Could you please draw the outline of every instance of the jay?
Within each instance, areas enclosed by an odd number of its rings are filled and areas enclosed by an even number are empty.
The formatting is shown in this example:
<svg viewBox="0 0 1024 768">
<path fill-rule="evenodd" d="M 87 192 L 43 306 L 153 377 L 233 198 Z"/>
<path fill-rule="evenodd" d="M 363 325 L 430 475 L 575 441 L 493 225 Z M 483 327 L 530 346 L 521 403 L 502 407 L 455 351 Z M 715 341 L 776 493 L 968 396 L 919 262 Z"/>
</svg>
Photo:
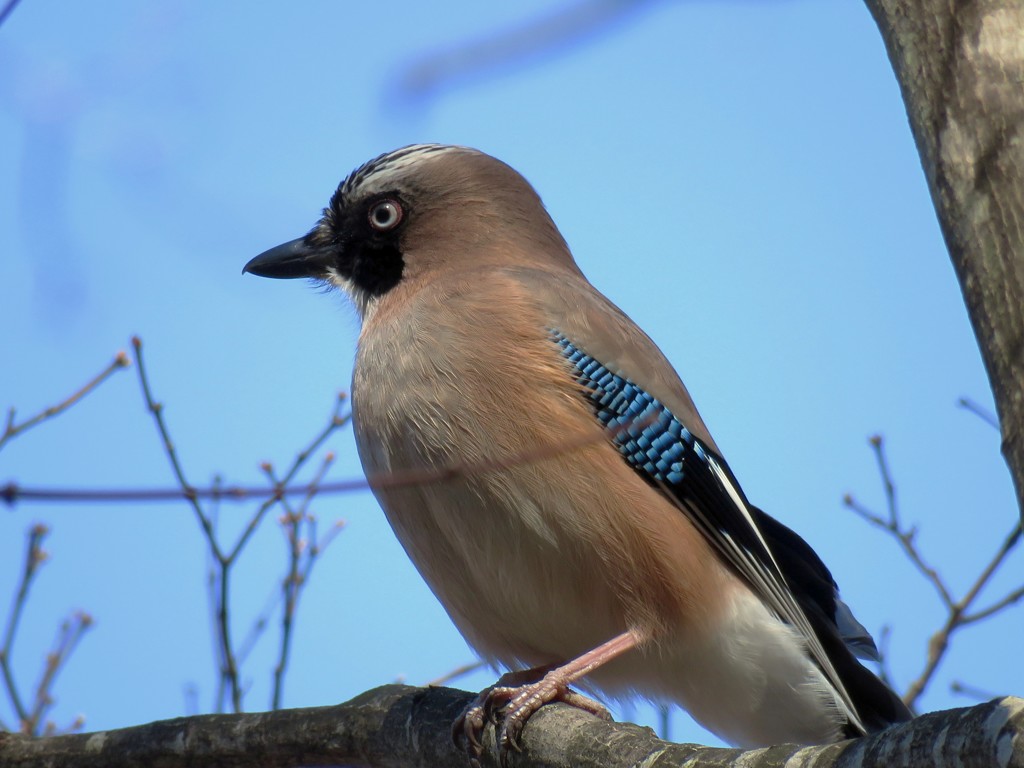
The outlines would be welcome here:
<svg viewBox="0 0 1024 768">
<path fill-rule="evenodd" d="M 473 757 L 481 755 L 480 733 L 488 716 L 499 716 L 501 748 L 515 747 L 527 718 L 543 704 L 557 699 L 603 715 L 601 706 L 568 687 L 576 683 L 610 696 L 639 695 L 678 703 L 703 725 L 733 745 L 749 747 L 788 742 L 819 744 L 863 735 L 911 717 L 900 698 L 854 657 L 878 659 L 873 640 L 840 599 L 829 569 L 802 538 L 748 501 L 674 369 L 651 339 L 587 281 L 533 187 L 511 167 L 477 150 L 447 145 L 415 145 L 389 152 L 357 168 L 341 183 L 310 233 L 253 258 L 244 271 L 273 278 L 308 277 L 339 288 L 350 296 L 362 319 L 352 386 L 353 420 L 359 455 L 377 499 L 405 550 L 468 643 L 486 660 L 512 670 L 478 698 L 453 727 Z"/>
</svg>

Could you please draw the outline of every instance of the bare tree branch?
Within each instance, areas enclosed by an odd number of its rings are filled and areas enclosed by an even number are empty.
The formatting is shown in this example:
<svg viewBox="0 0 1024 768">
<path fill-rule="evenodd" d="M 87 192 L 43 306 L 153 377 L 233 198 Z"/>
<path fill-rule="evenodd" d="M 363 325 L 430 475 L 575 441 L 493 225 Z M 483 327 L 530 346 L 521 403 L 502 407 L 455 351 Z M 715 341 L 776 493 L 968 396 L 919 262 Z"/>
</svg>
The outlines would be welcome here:
<svg viewBox="0 0 1024 768">
<path fill-rule="evenodd" d="M 980 592 L 1009 552 L 1020 539 L 1021 531 L 1020 522 L 1006 539 L 999 550 L 962 598 L 951 605 L 946 619 L 940 628 L 929 640 L 927 658 L 924 668 L 917 678 L 912 681 L 903 697 L 908 706 L 913 707 L 922 694 L 934 675 L 949 645 L 951 636 L 957 630 L 977 619 L 972 618 L 966 613 Z M 1003 608 L 1015 601 L 1004 599 L 980 611 L 982 617 L 989 616 L 994 612 L 993 608 L 1001 603 Z"/>
<path fill-rule="evenodd" d="M 261 493 L 263 500 L 231 548 L 226 550 L 217 539 L 215 524 L 215 515 L 204 510 L 202 502 L 207 499 L 215 503 L 225 499 L 239 499 L 240 495 L 222 487 L 218 477 L 210 491 L 199 491 L 188 482 L 166 422 L 162 404 L 154 399 L 142 353 L 142 341 L 134 336 L 132 342 L 140 384 L 147 409 L 152 414 L 173 472 L 181 489 L 173 492 L 174 497 L 186 499 L 193 508 L 207 543 L 211 560 L 209 582 L 218 665 L 220 674 L 215 708 L 221 709 L 225 695 L 230 694 L 230 706 L 235 713 L 242 711 L 243 690 L 240 681 L 240 662 L 238 652 L 232 640 L 232 626 L 230 602 L 232 568 L 271 507 L 285 500 L 284 487 L 293 480 L 311 456 L 334 431 L 346 425 L 351 417 L 341 412 L 347 397 L 340 393 L 328 422 L 305 448 L 301 449 L 281 480 L 275 480 L 269 464 L 263 466 L 271 478 L 271 487 Z M 322 472 L 305 489 L 304 506 L 318 492 L 322 479 Z M 279 659 L 279 672 L 275 679 L 275 702 L 279 699 L 284 669 Z M 257 638 L 265 625 L 257 620 L 256 633 L 251 633 L 241 647 L 247 653 L 250 648 L 248 640 Z M 285 637 L 290 639 L 290 618 Z M 286 660 L 288 643 L 282 651 Z"/>
<path fill-rule="evenodd" d="M 0 11 L 0 26 L 4 23 L 17 5 L 18 5 L 19 0 L 9 0 L 6 4 Z"/>
<path fill-rule="evenodd" d="M 905 528 L 900 524 L 896 503 L 896 489 L 884 450 L 884 442 L 881 436 L 875 435 L 869 441 L 875 453 L 887 502 L 887 515 L 883 517 L 858 502 L 848 493 L 844 498 L 844 504 L 861 518 L 884 531 L 897 541 L 911 562 L 928 582 L 934 586 L 947 613 L 942 625 L 929 639 L 924 669 L 909 685 L 902 698 L 912 710 L 933 678 L 949 646 L 951 637 L 956 630 L 991 616 L 1024 598 L 1024 586 L 1013 590 L 983 608 L 971 610 L 980 594 L 1021 539 L 1021 523 L 1016 523 L 995 553 L 960 599 L 954 598 L 952 590 L 936 570 L 927 563 L 915 542 L 916 527 Z M 888 681 L 889 675 L 884 648 L 881 654 L 883 678 Z M 887 645 L 888 635 L 887 631 L 884 639 Z"/>
<path fill-rule="evenodd" d="M 50 531 L 45 525 L 37 524 L 31 527 L 26 538 L 26 551 L 23 567 L 0 647 L 0 666 L 7 695 L 11 702 L 19 721 L 19 729 L 27 729 L 30 734 L 30 714 L 20 695 L 18 687 L 14 679 L 11 661 L 14 641 L 16 637 L 21 616 L 27 601 L 32 582 L 46 556 L 41 544 Z"/>
<path fill-rule="evenodd" d="M 978 613 L 968 616 L 965 611 L 970 607 L 1012 550 L 1021 541 L 1022 529 L 1019 522 L 1007 536 L 1003 543 L 969 589 L 958 605 L 961 616 L 961 624 L 970 623 L 993 613 L 995 606 L 1001 604 L 1005 607 L 1015 601 L 1012 593 L 986 609 L 981 609 Z"/>
<path fill-rule="evenodd" d="M 307 765 L 467 767 L 467 757 L 450 739 L 450 723 L 475 695 L 447 688 L 414 688 L 392 684 L 374 689 L 338 706 L 238 715 L 211 715 L 175 719 L 119 730 L 32 740 L 20 736 L 0 734 L 0 763 L 7 768 L 38 768 L 47 764 L 64 768 L 183 768 L 187 766 L 233 766 L 286 768 Z M 1024 700 L 1009 697 L 971 707 L 929 714 L 870 737 L 818 747 L 786 745 L 748 751 L 672 744 L 657 739 L 651 730 L 630 724 L 609 723 L 563 704 L 545 705 L 531 718 L 523 734 L 523 752 L 509 754 L 510 766 L 542 765 L 555 768 L 625 768 L 639 765 L 658 766 L 777 768 L 785 764 L 813 768 L 836 766 L 844 768 L 945 768 L 1024 767 Z M 494 727 L 486 728 L 484 765 L 495 766 Z"/>
<path fill-rule="evenodd" d="M 890 665 L 890 651 L 892 632 L 891 626 L 883 624 L 877 638 L 878 662 L 879 666 L 878 671 L 878 676 L 887 686 L 895 691 L 896 687 Z"/>
<path fill-rule="evenodd" d="M 47 715 L 54 705 L 55 701 L 52 695 L 52 691 L 57 675 L 64 667 L 84 634 L 93 625 L 93 618 L 88 614 L 79 610 L 70 618 L 62 622 L 53 650 L 47 654 L 42 675 L 36 687 L 33 706 L 28 723 L 38 732 L 39 725 L 45 723 L 44 732 L 49 735 L 55 732 L 56 726 L 46 720 Z"/>
<path fill-rule="evenodd" d="M 84 633 L 92 626 L 92 618 L 85 612 L 79 612 L 62 622 L 54 648 L 45 658 L 43 670 L 32 697 L 31 708 L 26 704 L 15 679 L 12 661 L 13 650 L 23 610 L 28 601 L 31 586 L 41 566 L 48 556 L 41 546 L 50 530 L 44 525 L 36 523 L 27 532 L 24 563 L 0 647 L 0 669 L 4 690 L 19 721 L 17 730 L 24 734 L 35 736 L 42 733 L 51 734 L 57 730 L 54 724 L 45 719 L 54 703 L 52 692 L 57 675 L 64 667 Z M 77 730 L 83 723 L 77 719 L 68 729 Z M 0 722 L 0 730 L 9 730 L 7 726 Z"/>
<path fill-rule="evenodd" d="M 4 431 L 0 436 L 0 451 L 13 438 L 48 419 L 58 415 L 74 405 L 99 386 L 118 370 L 126 367 L 130 364 L 124 352 L 118 352 L 110 364 L 92 379 L 64 400 L 43 410 L 19 424 L 14 423 L 16 413 L 14 407 L 9 408 Z"/>
<path fill-rule="evenodd" d="M 999 427 L 998 418 L 988 410 L 970 398 L 962 397 L 957 400 L 957 404 L 962 408 L 975 415 L 987 424 L 998 431 Z"/>
<path fill-rule="evenodd" d="M 409 65 L 391 87 L 391 98 L 400 103 L 421 102 L 466 80 L 493 77 L 495 72 L 504 67 L 519 67 L 541 56 L 550 56 L 569 49 L 585 37 L 616 28 L 628 15 L 652 4 L 647 0 L 579 0 L 560 6 L 512 27 L 489 33 L 479 39 L 460 43 L 420 57 Z"/>
<path fill-rule="evenodd" d="M 987 618 L 1020 601 L 1024 596 L 1024 586 L 1015 589 L 1000 599 L 990 605 L 971 614 L 964 614 L 961 620 L 962 624 L 967 624 L 976 622 Z"/>
<path fill-rule="evenodd" d="M 281 624 L 281 639 L 278 660 L 274 668 L 271 709 L 276 710 L 281 707 L 284 679 L 290 652 L 295 615 L 302 588 L 320 550 L 317 545 L 315 519 L 307 510 L 316 493 L 316 489 L 323 479 L 334 460 L 334 453 L 328 452 L 311 483 L 311 490 L 294 510 L 285 498 L 281 502 L 286 512 L 281 521 L 288 543 L 289 567 L 281 586 L 283 605 Z M 281 485 L 274 476 L 271 466 L 267 465 L 266 470 L 269 477 L 276 485 Z M 309 533 L 308 539 L 302 536 L 304 521 Z"/>
<path fill-rule="evenodd" d="M 953 681 L 950 685 L 950 691 L 956 694 L 974 699 L 976 701 L 986 701 L 994 698 L 998 698 L 994 693 L 966 684 L 960 681 Z"/>
<path fill-rule="evenodd" d="M 187 480 L 177 454 L 176 447 L 170 436 L 163 413 L 163 404 L 156 401 L 153 396 L 142 354 L 142 341 L 138 336 L 134 336 L 131 341 L 135 356 L 139 380 L 146 406 L 153 417 L 173 472 L 181 490 L 177 494 L 177 498 L 183 498 L 189 501 L 216 557 L 219 561 L 223 556 L 217 543 L 212 523 L 199 503 L 199 498 Z"/>
<path fill-rule="evenodd" d="M 916 528 L 903 528 L 899 520 L 895 487 L 884 449 L 884 439 L 879 435 L 875 435 L 868 440 L 875 454 L 886 497 L 887 516 L 883 517 L 873 512 L 848 493 L 844 498 L 844 505 L 870 524 L 883 530 L 897 541 L 910 561 L 921 574 L 936 590 L 944 606 L 948 609 L 952 607 L 954 602 L 950 589 L 945 583 L 934 567 L 927 563 L 915 542 Z"/>
<path fill-rule="evenodd" d="M 230 689 L 232 708 L 237 712 L 241 710 L 242 698 L 237 665 L 231 638 L 231 623 L 229 619 L 230 564 L 217 539 L 212 520 L 203 508 L 199 498 L 185 476 L 175 445 L 170 436 L 164 416 L 163 405 L 154 399 L 142 355 L 142 340 L 135 335 L 132 340 L 139 380 L 147 409 L 152 414 L 173 472 L 180 486 L 183 497 L 189 502 L 200 524 L 212 556 L 219 568 L 213 591 L 215 620 L 221 681 Z"/>
<path fill-rule="evenodd" d="M 334 431 L 348 424 L 351 414 L 343 415 L 341 411 L 347 399 L 346 393 L 339 393 L 332 414 L 324 428 L 316 435 L 308 446 L 300 451 L 283 477 L 272 482 L 273 493 L 260 507 L 226 558 L 229 562 L 235 559 L 257 527 L 268 509 L 285 497 L 285 489 L 298 473 L 310 457 L 327 439 Z M 319 492 L 322 487 L 322 477 L 318 478 L 303 487 L 303 496 L 307 501 Z M 271 464 L 263 464 L 264 471 L 273 478 Z"/>
<path fill-rule="evenodd" d="M 464 676 L 477 671 L 487 666 L 485 662 L 481 661 L 467 663 L 453 669 L 429 682 L 428 686 L 441 686 L 454 681 Z"/>
</svg>

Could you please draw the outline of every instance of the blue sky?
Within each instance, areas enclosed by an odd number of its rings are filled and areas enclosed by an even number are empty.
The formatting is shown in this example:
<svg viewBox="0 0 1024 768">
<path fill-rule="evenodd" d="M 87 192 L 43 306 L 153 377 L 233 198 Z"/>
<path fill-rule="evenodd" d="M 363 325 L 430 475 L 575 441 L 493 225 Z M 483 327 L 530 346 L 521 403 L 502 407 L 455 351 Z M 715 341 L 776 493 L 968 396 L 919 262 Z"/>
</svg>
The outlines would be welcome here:
<svg viewBox="0 0 1024 768">
<path fill-rule="evenodd" d="M 283 467 L 326 421 L 336 392 L 349 386 L 358 319 L 340 295 L 239 274 L 252 255 L 308 230 L 339 180 L 366 159 L 403 144 L 426 141 L 474 145 L 511 163 L 536 186 L 589 278 L 649 332 L 681 372 L 715 438 L 751 500 L 801 533 L 829 564 L 857 615 L 872 631 L 892 623 L 891 665 L 901 688 L 921 670 L 928 636 L 944 618 L 937 602 L 892 543 L 841 508 L 846 491 L 881 510 L 883 499 L 867 436 L 884 433 L 905 519 L 919 524 L 919 543 L 960 594 L 1012 526 L 1017 511 L 995 431 L 954 404 L 963 394 L 991 408 L 991 395 L 880 37 L 862 4 L 827 1 L 641 4 L 617 22 L 564 46 L 475 74 L 419 99 L 403 98 L 396 84 L 425 55 L 494 36 L 548 12 L 540 1 L 505 7 L 466 2 L 363 4 L 308 2 L 289 7 L 172 2 L 87 5 L 25 0 L 0 30 L 0 394 L 0 404 L 27 415 L 69 394 L 138 334 L 145 340 L 149 372 L 191 481 L 259 484 L 262 460 Z M 23 533 L 37 519 L 50 524 L 50 561 L 39 578 L 14 657 L 24 687 L 32 684 L 59 617 L 82 607 L 97 621 L 57 685 L 57 722 L 85 714 L 89 730 L 182 715 L 188 686 L 195 686 L 200 710 L 210 707 L 214 681 L 204 582 L 204 544 L 187 505 L 22 505 L 0 511 L 0 606 L 17 578 Z M 422 684 L 474 658 L 397 545 L 370 493 L 318 498 L 313 509 L 324 523 L 343 517 L 348 526 L 317 566 L 301 603 L 285 705 L 328 705 L 395 678 Z M 173 481 L 133 373 L 125 371 L 71 412 L 10 443 L 0 455 L 0 478 L 28 485 L 168 487 Z M 928 710 L 970 703 L 948 692 L 954 678 L 997 694 L 1021 691 L 1021 674 L 1008 664 L 1024 626 L 1019 609 L 960 635 L 923 703 Z M 235 577 L 236 633 L 243 632 L 284 571 L 284 539 L 272 521 L 255 538 Z M 244 668 L 248 709 L 267 708 L 276 638 L 271 632 Z M 333 480 L 360 476 L 350 431 L 332 437 Z M 683 715 L 675 715 L 672 737 L 716 743 Z M 993 597 L 1016 585 L 1019 555 L 992 586 Z M 241 526 L 253 507 L 224 505 L 223 526 Z M 483 688 L 494 676 L 483 671 L 459 683 Z M 649 722 L 648 706 L 630 712 Z"/>
</svg>

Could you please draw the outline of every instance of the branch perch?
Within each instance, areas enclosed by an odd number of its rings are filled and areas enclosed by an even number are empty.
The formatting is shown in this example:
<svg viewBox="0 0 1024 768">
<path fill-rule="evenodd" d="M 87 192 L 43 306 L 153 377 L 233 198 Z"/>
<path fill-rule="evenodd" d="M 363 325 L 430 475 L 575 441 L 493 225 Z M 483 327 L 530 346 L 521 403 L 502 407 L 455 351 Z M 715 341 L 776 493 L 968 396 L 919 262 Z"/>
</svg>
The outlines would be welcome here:
<svg viewBox="0 0 1024 768">
<path fill-rule="evenodd" d="M 467 756 L 451 743 L 450 723 L 474 695 L 453 689 L 388 685 L 366 692 L 342 705 L 254 714 L 194 716 L 116 730 L 32 740 L 15 734 L 0 734 L 0 763 L 7 768 L 36 768 L 59 765 L 64 768 L 173 768 L 208 765 L 287 768 L 300 765 L 427 766 L 467 768 Z M 510 754 L 510 766 L 543 765 L 553 768 L 625 768 L 629 766 L 695 766 L 773 768 L 788 764 L 811 768 L 883 768 L 926 766 L 968 768 L 1024 766 L 1024 700 L 1008 697 L 972 707 L 932 713 L 871 737 L 818 747 L 779 746 L 751 751 L 673 744 L 659 740 L 650 729 L 628 724 L 606 722 L 563 704 L 544 706 L 530 721 L 524 732 L 523 752 Z M 494 766 L 494 726 L 487 726 L 483 764 Z"/>
</svg>

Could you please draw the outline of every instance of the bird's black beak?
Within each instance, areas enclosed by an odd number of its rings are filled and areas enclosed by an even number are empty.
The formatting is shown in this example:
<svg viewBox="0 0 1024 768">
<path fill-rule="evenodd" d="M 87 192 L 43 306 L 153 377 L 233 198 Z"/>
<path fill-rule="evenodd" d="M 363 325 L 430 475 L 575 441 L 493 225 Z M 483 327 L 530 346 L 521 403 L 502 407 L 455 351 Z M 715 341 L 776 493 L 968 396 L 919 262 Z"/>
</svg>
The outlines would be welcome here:
<svg viewBox="0 0 1024 768">
<path fill-rule="evenodd" d="M 321 278 L 325 277 L 327 269 L 332 264 L 332 255 L 328 249 L 309 245 L 307 239 L 303 237 L 285 243 L 265 251 L 251 260 L 244 267 L 242 272 L 270 278 L 300 278 L 304 277 Z"/>
</svg>

